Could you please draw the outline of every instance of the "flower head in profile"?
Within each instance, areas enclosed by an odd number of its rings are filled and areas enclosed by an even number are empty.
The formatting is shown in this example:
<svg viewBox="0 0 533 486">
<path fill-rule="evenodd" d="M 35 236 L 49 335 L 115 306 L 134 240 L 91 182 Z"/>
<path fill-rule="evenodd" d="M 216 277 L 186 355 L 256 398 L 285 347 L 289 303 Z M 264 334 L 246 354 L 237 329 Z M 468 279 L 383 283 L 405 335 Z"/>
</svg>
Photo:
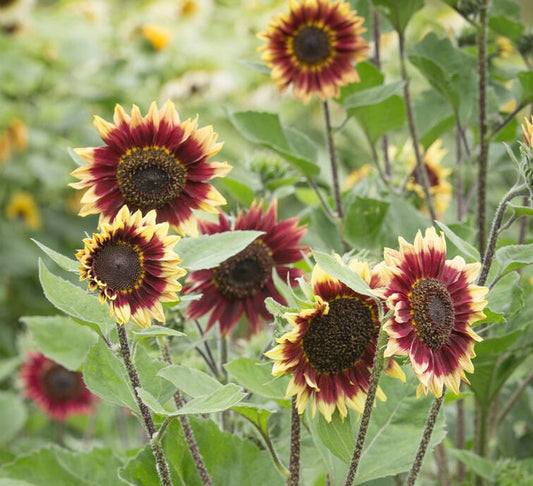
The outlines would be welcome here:
<svg viewBox="0 0 533 486">
<path fill-rule="evenodd" d="M 146 213 L 153 209 L 157 210 L 157 222 L 166 221 L 182 234 L 198 235 L 193 209 L 218 213 L 217 207 L 225 203 L 225 199 L 208 181 L 216 177 L 225 176 L 232 168 L 225 162 L 206 162 L 209 158 L 220 151 L 222 144 L 216 142 L 217 135 L 210 126 L 197 129 L 197 119 L 181 122 L 173 104 L 169 100 L 159 111 L 154 101 L 146 116 L 142 117 L 139 108 L 134 105 L 130 117 L 119 104 L 115 107 L 114 124 L 107 122 L 99 117 L 95 117 L 95 127 L 106 145 L 94 148 L 76 149 L 76 153 L 89 163 L 74 170 L 71 175 L 81 180 L 70 185 L 77 189 L 87 189 L 82 198 L 81 216 L 100 213 L 100 222 L 112 220 L 124 204 L 132 211 L 140 210 Z"/>
<path fill-rule="evenodd" d="M 42 223 L 38 207 L 33 197 L 30 193 L 23 191 L 18 191 L 12 195 L 5 209 L 5 212 L 7 219 L 12 220 L 21 219 L 29 230 L 34 230 L 39 229 Z"/>
<path fill-rule="evenodd" d="M 448 207 L 452 198 L 452 186 L 448 180 L 451 169 L 442 167 L 441 162 L 447 152 L 442 146 L 442 140 L 438 139 L 424 152 L 422 160 L 428 177 L 429 185 L 429 189 L 434 201 L 437 214 L 442 215 Z M 419 199 L 423 200 L 425 197 L 424 191 L 419 179 L 416 168 L 416 160 L 413 158 L 410 165 L 410 176 L 406 186 L 407 190 L 414 191 Z"/>
<path fill-rule="evenodd" d="M 220 325 L 220 332 L 225 336 L 234 328 L 241 316 L 245 314 L 253 332 L 257 332 L 262 319 L 267 320 L 272 317 L 267 310 L 264 301 L 268 296 L 281 303 L 285 302 L 274 286 L 272 275 L 274 269 L 285 283 L 288 279 L 291 285 L 296 285 L 296 279 L 304 273 L 299 269 L 287 266 L 301 260 L 306 248 L 298 245 L 307 229 L 298 226 L 299 218 L 291 218 L 277 222 L 277 203 L 273 202 L 265 211 L 262 204 L 254 202 L 248 211 L 239 213 L 232 228 L 228 219 L 224 214 L 220 214 L 218 222 L 200 222 L 201 233 L 212 234 L 237 230 L 255 230 L 265 232 L 243 250 L 212 269 L 196 271 L 189 274 L 188 279 L 192 284 L 183 290 L 187 293 L 202 292 L 201 297 L 189 305 L 186 315 L 193 320 L 210 313 L 207 329 L 211 328 L 217 321 Z"/>
<path fill-rule="evenodd" d="M 109 300 L 110 312 L 120 325 L 130 321 L 143 327 L 150 327 L 152 318 L 162 322 L 166 321 L 161 302 L 178 302 L 177 292 L 182 289 L 178 279 L 186 273 L 178 266 L 180 259 L 173 249 L 180 236 L 167 235 L 169 223 L 156 223 L 156 213 L 153 209 L 143 217 L 141 210 L 131 214 L 125 205 L 120 211 L 112 223 L 102 223 L 101 232 L 83 240 L 85 247 L 77 252 L 76 257 L 80 262 L 80 280 L 88 279 L 89 289 L 98 291 L 99 300 L 103 303 Z"/>
<path fill-rule="evenodd" d="M 483 310 L 487 303 L 485 299 L 488 288 L 472 284 L 480 269 L 480 263 L 467 264 L 461 256 L 446 261 L 446 245 L 444 235 L 437 235 L 435 228 L 427 228 L 424 236 L 418 231 L 413 244 L 407 243 L 403 238 L 399 237 L 399 251 L 386 248 L 384 252 L 384 261 L 376 268 L 384 286 L 383 295 L 387 300 L 388 308 L 394 311 L 394 316 L 383 326 L 390 338 L 384 356 L 407 355 L 414 371 L 420 382 L 416 395 L 430 391 L 437 397 L 441 397 L 444 384 L 458 395 L 461 380 L 468 382 L 464 372 L 474 372 L 471 360 L 475 356 L 474 343 L 482 340 L 471 328 L 471 324 L 485 317 Z"/>
<path fill-rule="evenodd" d="M 272 21 L 265 32 L 258 36 L 267 42 L 259 48 L 263 59 L 272 70 L 271 74 L 280 91 L 284 91 L 292 84 L 295 97 L 307 102 L 314 93 L 322 100 L 339 95 L 339 88 L 349 83 L 359 81 L 358 73 L 352 63 L 366 59 L 369 46 L 360 34 L 366 30 L 362 26 L 364 19 L 357 16 L 348 3 L 341 0 L 332 1 L 326 0 L 302 0 L 301 2 L 291 1 L 288 14 L 281 15 Z"/>
<path fill-rule="evenodd" d="M 25 395 L 34 402 L 51 418 L 60 421 L 65 421 L 72 414 L 86 414 L 91 412 L 96 398 L 86 387 L 80 372 L 70 371 L 61 365 L 39 353 L 32 353 L 21 369 L 21 374 Z"/>
<path fill-rule="evenodd" d="M 336 408 L 342 418 L 347 416 L 347 407 L 363 413 L 380 328 L 377 305 L 373 299 L 355 292 L 340 281 L 330 276 L 317 265 L 313 269 L 311 281 L 315 301 L 312 308 L 304 309 L 297 313 L 288 313 L 284 316 L 293 328 L 276 340 L 279 344 L 264 355 L 276 361 L 273 366 L 273 375 L 292 374 L 287 391 L 287 396 L 297 395 L 296 403 L 299 413 L 303 413 L 310 399 L 312 415 L 317 409 L 329 423 Z M 378 282 L 366 263 L 354 259 L 348 267 L 361 276 L 371 288 Z M 390 358 L 385 367 L 385 373 L 405 381 L 405 376 L 396 362 Z M 379 387 L 376 395 L 382 400 L 387 399 Z"/>
</svg>

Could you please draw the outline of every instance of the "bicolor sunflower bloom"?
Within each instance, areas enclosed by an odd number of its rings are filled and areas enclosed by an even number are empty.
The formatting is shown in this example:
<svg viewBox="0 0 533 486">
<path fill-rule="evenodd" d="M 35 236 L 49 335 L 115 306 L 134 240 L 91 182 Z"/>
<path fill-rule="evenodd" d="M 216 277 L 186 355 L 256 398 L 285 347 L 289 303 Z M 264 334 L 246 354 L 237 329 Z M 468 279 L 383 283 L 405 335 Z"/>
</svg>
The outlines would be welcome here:
<svg viewBox="0 0 533 486">
<path fill-rule="evenodd" d="M 303 309 L 298 313 L 288 313 L 284 315 L 293 328 L 276 340 L 279 344 L 264 355 L 274 360 L 273 375 L 292 374 L 287 390 L 287 397 L 297 395 L 296 404 L 299 414 L 303 413 L 311 398 L 311 412 L 314 417 L 317 409 L 329 423 L 336 408 L 343 419 L 347 414 L 347 406 L 363 414 L 380 327 L 377 305 L 373 299 L 355 292 L 340 281 L 330 276 L 317 265 L 313 269 L 311 280 L 315 300 L 312 308 Z M 376 277 L 366 263 L 354 259 L 348 267 L 358 274 L 372 287 L 376 285 Z M 405 382 L 405 375 L 394 359 L 388 359 L 384 372 Z M 382 400 L 387 400 L 383 392 L 378 386 L 377 397 Z"/>
<path fill-rule="evenodd" d="M 100 222 L 112 220 L 124 204 L 133 212 L 139 209 L 145 213 L 153 209 L 157 210 L 157 222 L 168 221 L 180 234 L 197 235 L 196 221 L 192 211 L 197 210 L 219 213 L 216 207 L 226 203 L 224 198 L 208 181 L 216 177 L 225 176 L 232 168 L 225 162 L 207 162 L 207 159 L 219 152 L 223 144 L 216 142 L 217 135 L 210 126 L 197 129 L 197 119 L 182 122 L 172 102 L 168 101 L 159 111 L 155 102 L 151 106 L 147 115 L 143 118 L 138 107 L 134 105 L 130 117 L 119 104 L 115 107 L 114 124 L 107 122 L 99 117 L 95 117 L 95 127 L 106 145 L 101 147 L 76 149 L 76 153 L 89 163 L 74 170 L 71 174 L 82 181 L 70 185 L 77 189 L 87 189 L 83 196 L 80 216 L 100 213 Z"/>
<path fill-rule="evenodd" d="M 407 355 L 414 371 L 420 382 L 416 395 L 430 391 L 438 398 L 442 395 L 443 385 L 458 395 L 461 380 L 468 382 L 464 372 L 473 373 L 474 369 L 471 359 L 475 357 L 474 346 L 476 341 L 483 340 L 471 329 L 471 324 L 485 317 L 483 310 L 487 303 L 485 299 L 488 288 L 471 284 L 480 271 L 480 263 L 467 264 L 462 257 L 457 256 L 451 260 L 446 260 L 446 242 L 443 234 L 437 235 L 435 228 L 429 227 L 423 236 L 419 230 L 412 245 L 399 237 L 399 251 L 388 248 L 384 250 L 384 260 L 377 269 L 383 284 L 382 296 L 386 298 L 387 305 L 395 314 L 383 326 L 390 337 L 384 356 Z"/>
<path fill-rule="evenodd" d="M 262 54 L 262 58 L 271 69 L 271 75 L 280 91 L 284 91 L 292 84 L 295 97 L 307 102 L 314 93 L 322 100 L 339 95 L 339 88 L 353 82 L 359 81 L 358 73 L 352 63 L 366 59 L 369 46 L 360 34 L 366 30 L 362 26 L 364 19 L 355 15 L 356 11 L 351 10 L 349 3 L 339 0 L 334 1 L 324 0 L 304 0 L 300 3 L 291 0 L 289 12 L 274 19 L 265 32 L 258 35 L 267 42 L 258 49 Z"/>
<path fill-rule="evenodd" d="M 201 292 L 201 297 L 190 304 L 185 313 L 190 319 L 197 319 L 211 312 L 207 326 L 207 331 L 216 323 L 220 323 L 220 333 L 228 335 L 244 313 L 253 332 L 257 332 L 262 320 L 270 320 L 271 314 L 267 311 L 264 301 L 268 296 L 281 303 L 285 301 L 274 286 L 272 275 L 274 269 L 282 280 L 294 286 L 297 278 L 303 275 L 302 270 L 286 266 L 300 260 L 308 248 L 298 245 L 306 231 L 305 227 L 298 226 L 299 220 L 295 217 L 277 222 L 277 202 L 275 201 L 264 211 L 262 203 L 253 203 L 247 213 L 239 212 L 232 228 L 227 217 L 221 213 L 218 222 L 199 222 L 202 234 L 212 234 L 238 230 L 255 230 L 265 232 L 243 250 L 214 268 L 191 272 L 187 278 L 192 284 L 184 289 L 185 293 Z"/>
<path fill-rule="evenodd" d="M 448 151 L 442 147 L 442 141 L 438 139 L 424 152 L 422 160 L 428 176 L 429 185 L 429 189 L 434 201 L 437 214 L 442 215 L 448 207 L 452 198 L 452 186 L 447 179 L 452 171 L 448 168 L 444 168 L 441 164 L 442 160 Z M 412 158 L 410 166 L 411 173 L 405 189 L 413 191 L 422 201 L 425 197 L 424 191 L 417 174 L 416 165 L 416 161 Z"/>
<path fill-rule="evenodd" d="M 167 235 L 169 226 L 167 222 L 157 224 L 155 209 L 143 216 L 140 209 L 131 215 L 127 206 L 123 206 L 112 223 L 102 223 L 101 232 L 83 240 L 85 246 L 75 254 L 80 263 L 80 280 L 88 280 L 90 290 L 99 292 L 98 297 L 101 302 L 109 301 L 110 313 L 120 325 L 130 321 L 143 327 L 150 327 L 152 318 L 160 322 L 166 322 L 161 302 L 175 302 L 179 300 L 176 293 L 182 289 L 178 279 L 187 273 L 177 265 L 182 261 L 172 249 L 179 239 L 178 235 Z"/>
<path fill-rule="evenodd" d="M 64 421 L 72 414 L 89 414 L 93 409 L 94 403 L 97 399 L 86 387 L 80 372 L 68 370 L 61 365 L 39 353 L 32 353 L 21 369 L 21 374 L 25 395 L 34 402 L 50 417 L 55 420 Z"/>
<path fill-rule="evenodd" d="M 40 228 L 42 223 L 38 207 L 33 197 L 30 193 L 23 191 L 18 191 L 11 196 L 5 209 L 5 212 L 7 219 L 12 220 L 21 219 L 29 230 L 36 230 Z"/>
</svg>

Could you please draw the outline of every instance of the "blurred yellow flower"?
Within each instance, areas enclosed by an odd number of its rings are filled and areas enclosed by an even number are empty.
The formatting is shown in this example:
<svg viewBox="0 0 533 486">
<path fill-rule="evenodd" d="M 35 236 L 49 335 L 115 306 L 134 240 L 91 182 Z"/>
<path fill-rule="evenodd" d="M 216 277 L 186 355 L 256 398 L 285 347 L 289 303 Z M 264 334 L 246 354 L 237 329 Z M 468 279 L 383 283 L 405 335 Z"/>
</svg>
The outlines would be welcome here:
<svg viewBox="0 0 533 486">
<path fill-rule="evenodd" d="M 27 136 L 27 128 L 25 123 L 18 119 L 14 119 L 8 127 L 7 132 L 13 147 L 17 150 L 23 151 L 27 149 L 27 143 L 28 145 Z"/>
<path fill-rule="evenodd" d="M 369 164 L 365 164 L 362 166 L 352 171 L 347 177 L 344 185 L 345 189 L 349 189 L 362 180 L 362 179 L 366 178 L 371 171 L 371 168 Z"/>
<path fill-rule="evenodd" d="M 0 162 L 6 162 L 9 158 L 11 154 L 11 146 L 10 139 L 9 135 L 7 131 L 6 131 L 0 134 Z"/>
<path fill-rule="evenodd" d="M 21 219 L 30 230 L 35 230 L 40 228 L 42 223 L 41 220 L 39 210 L 32 195 L 30 193 L 22 191 L 18 191 L 13 193 L 5 209 L 5 216 L 10 220 Z"/>
<path fill-rule="evenodd" d="M 497 56 L 504 58 L 508 58 L 515 51 L 513 45 L 511 41 L 505 37 L 501 36 L 497 36 L 495 40 L 495 44 L 497 49 Z"/>
<path fill-rule="evenodd" d="M 170 30 L 164 27 L 154 24 L 146 24 L 142 26 L 141 32 L 144 38 L 149 41 L 153 48 L 158 51 L 165 49 L 168 45 L 171 39 L 172 35 Z"/>
</svg>

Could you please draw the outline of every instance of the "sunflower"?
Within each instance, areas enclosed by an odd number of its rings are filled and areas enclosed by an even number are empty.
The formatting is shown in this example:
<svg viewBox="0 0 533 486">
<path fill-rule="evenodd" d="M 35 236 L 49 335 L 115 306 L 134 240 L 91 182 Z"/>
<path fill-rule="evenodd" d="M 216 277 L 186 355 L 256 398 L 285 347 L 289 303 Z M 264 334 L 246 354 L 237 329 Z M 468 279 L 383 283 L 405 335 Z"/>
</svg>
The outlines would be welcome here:
<svg viewBox="0 0 533 486">
<path fill-rule="evenodd" d="M 470 328 L 471 324 L 485 317 L 483 310 L 487 303 L 484 299 L 489 289 L 472 284 L 480 269 L 480 263 L 466 264 L 462 257 L 457 256 L 451 260 L 446 260 L 446 242 L 443 234 L 437 235 L 435 228 L 431 227 L 426 230 L 424 238 L 418 231 L 413 244 L 407 243 L 403 238 L 399 238 L 399 251 L 386 248 L 384 252 L 384 260 L 377 269 L 383 284 L 382 296 L 386 298 L 389 309 L 395 312 L 393 317 L 385 323 L 384 328 L 390 337 L 384 356 L 407 355 L 420 382 L 416 395 L 430 391 L 437 397 L 442 396 L 443 384 L 458 395 L 461 379 L 468 383 L 464 371 L 472 373 L 474 369 L 471 360 L 474 356 L 474 342 L 483 340 Z"/>
<path fill-rule="evenodd" d="M 266 32 L 259 34 L 260 38 L 267 41 L 259 49 L 266 64 L 272 69 L 271 74 L 280 91 L 285 91 L 292 82 L 295 97 L 307 102 L 314 92 L 322 100 L 339 95 L 339 88 L 349 83 L 359 81 L 358 74 L 352 63 L 366 58 L 369 46 L 360 34 L 366 30 L 362 26 L 364 19 L 356 16 L 356 11 L 352 11 L 349 4 L 341 0 L 332 1 L 326 0 L 304 0 L 300 3 L 291 0 L 289 13 L 275 18 L 269 25 Z"/>
<path fill-rule="evenodd" d="M 186 273 L 178 265 L 181 259 L 171 250 L 180 238 L 175 235 L 167 235 L 169 223 L 156 223 L 156 213 L 153 209 L 143 217 L 140 210 L 131 215 L 127 206 L 123 206 L 112 223 L 102 223 L 101 232 L 83 240 L 85 247 L 77 252 L 76 257 L 80 262 L 80 280 L 88 279 L 89 290 L 99 290 L 99 298 L 102 303 L 109 299 L 110 315 L 114 315 L 119 324 L 123 324 L 130 320 L 143 327 L 150 327 L 152 318 L 164 323 L 165 318 L 161 302 L 178 302 L 176 293 L 182 289 L 177 280 Z"/>
<path fill-rule="evenodd" d="M 285 302 L 273 284 L 272 272 L 274 268 L 284 282 L 289 281 L 291 285 L 296 285 L 296 279 L 304 273 L 300 269 L 290 268 L 286 265 L 299 261 L 307 248 L 297 245 L 307 229 L 298 226 L 299 218 L 291 218 L 277 222 L 277 202 L 274 201 L 267 209 L 263 211 L 263 203 L 253 203 L 246 215 L 242 211 L 237 215 L 233 230 L 257 230 L 265 232 L 243 250 L 212 269 L 196 271 L 189 274 L 188 279 L 192 284 L 184 289 L 185 293 L 202 292 L 200 299 L 192 302 L 186 311 L 186 316 L 195 320 L 211 311 L 207 326 L 207 331 L 218 321 L 222 335 L 228 335 L 242 315 L 246 315 L 253 332 L 257 332 L 262 319 L 267 320 L 272 317 L 265 307 L 264 301 L 268 296 L 281 303 Z M 218 222 L 200 222 L 201 233 L 210 234 L 232 231 L 232 227 L 224 214 L 220 214 Z"/>
<path fill-rule="evenodd" d="M 56 420 L 63 421 L 71 414 L 86 414 L 91 412 L 96 398 L 85 386 L 80 372 L 70 371 L 59 364 L 39 353 L 32 353 L 21 369 L 21 376 L 26 396 L 36 403 L 47 415 Z"/>
<path fill-rule="evenodd" d="M 21 219 L 29 230 L 34 230 L 39 229 L 42 223 L 39 210 L 33 197 L 30 193 L 22 191 L 13 193 L 5 209 L 6 218 L 10 220 Z"/>
<path fill-rule="evenodd" d="M 172 36 L 172 32 L 168 29 L 159 25 L 155 24 L 148 23 L 143 25 L 141 29 L 141 33 L 144 38 L 148 41 L 154 50 L 159 51 L 164 50 L 169 44 Z"/>
<path fill-rule="evenodd" d="M 208 158 L 218 153 L 222 145 L 216 142 L 217 135 L 210 126 L 197 129 L 197 119 L 181 122 L 172 102 L 168 101 L 159 111 L 155 102 L 151 106 L 147 115 L 143 118 L 138 107 L 134 105 L 130 117 L 119 104 L 115 107 L 114 125 L 95 116 L 95 127 L 106 145 L 95 148 L 76 149 L 76 153 L 89 163 L 73 171 L 72 175 L 82 181 L 70 184 L 77 189 L 88 188 L 81 201 L 84 205 L 79 214 L 83 216 L 100 212 L 100 221 L 111 221 L 125 203 L 132 212 L 140 209 L 145 213 L 153 209 L 157 209 L 157 222 L 167 221 L 182 234 L 197 235 L 196 221 L 191 210 L 197 209 L 217 213 L 216 207 L 226 202 L 222 195 L 207 181 L 227 174 L 231 168 L 226 162 L 207 162 Z"/>
<path fill-rule="evenodd" d="M 423 153 L 423 163 L 428 176 L 429 185 L 429 189 L 435 203 L 435 207 L 437 214 L 442 215 L 448 207 L 452 198 L 452 187 L 447 179 L 451 172 L 451 169 L 442 167 L 441 162 L 447 151 L 442 148 L 442 141 L 438 139 Z M 419 199 L 423 200 L 425 196 L 423 188 L 419 180 L 416 168 L 416 162 L 413 157 L 410 166 L 410 176 L 405 189 L 414 191 Z"/>
<path fill-rule="evenodd" d="M 287 389 L 287 397 L 297 395 L 296 405 L 299 413 L 303 413 L 312 396 L 311 411 L 314 417 L 317 408 L 329 423 L 336 408 L 343 419 L 347 416 L 347 407 L 363 413 L 380 328 L 377 305 L 372 298 L 356 293 L 344 284 L 326 273 L 317 264 L 313 270 L 311 280 L 315 300 L 312 308 L 303 309 L 298 313 L 288 313 L 284 315 L 293 328 L 276 340 L 279 344 L 264 355 L 274 360 L 273 375 L 293 373 Z M 361 276 L 372 287 L 376 286 L 376 277 L 367 264 L 358 260 L 353 260 L 348 267 Z M 387 374 L 405 381 L 403 371 L 393 359 L 389 359 L 384 370 Z M 384 393 L 378 388 L 377 397 L 386 401 Z"/>
</svg>

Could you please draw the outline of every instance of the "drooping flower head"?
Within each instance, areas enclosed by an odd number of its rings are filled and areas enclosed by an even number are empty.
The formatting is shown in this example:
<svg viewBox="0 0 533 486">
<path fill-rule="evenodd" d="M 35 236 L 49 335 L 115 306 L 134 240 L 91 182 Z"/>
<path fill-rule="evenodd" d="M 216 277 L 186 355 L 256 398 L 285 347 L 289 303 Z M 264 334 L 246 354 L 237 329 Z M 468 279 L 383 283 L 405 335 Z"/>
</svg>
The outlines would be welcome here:
<svg viewBox="0 0 533 486">
<path fill-rule="evenodd" d="M 59 421 L 63 421 L 73 414 L 86 414 L 91 412 L 96 398 L 86 387 L 80 372 L 71 371 L 52 360 L 39 353 L 32 353 L 21 369 L 21 374 L 25 395 L 37 404 L 51 418 Z"/>
<path fill-rule="evenodd" d="M 131 215 L 128 209 L 125 205 L 120 211 L 112 223 L 103 223 L 100 228 L 101 232 L 83 240 L 85 247 L 77 252 L 76 257 L 80 262 L 80 280 L 88 279 L 89 289 L 98 291 L 99 300 L 103 303 L 109 300 L 110 312 L 120 325 L 131 321 L 143 327 L 150 327 L 152 318 L 162 322 L 166 321 L 161 302 L 175 302 L 179 300 L 176 293 L 182 289 L 178 279 L 187 273 L 177 265 L 182 261 L 172 249 L 179 239 L 177 235 L 167 235 L 169 223 L 156 223 L 156 213 L 153 209 L 143 217 L 140 209 Z"/>
<path fill-rule="evenodd" d="M 317 408 L 329 423 L 336 408 L 343 419 L 347 414 L 347 407 L 363 413 L 380 327 L 376 302 L 372 298 L 357 293 L 338 280 L 328 275 L 317 264 L 313 269 L 311 281 L 315 300 L 313 308 L 303 309 L 298 313 L 288 313 L 284 315 L 293 328 L 276 340 L 279 344 L 265 355 L 274 360 L 273 375 L 292 374 L 287 391 L 287 396 L 296 395 L 298 412 L 303 413 L 310 399 L 313 417 Z M 366 263 L 354 259 L 348 267 L 361 276 L 372 289 L 377 279 Z M 405 381 L 405 376 L 396 362 L 390 358 L 385 367 L 385 373 Z M 376 395 L 382 400 L 387 399 L 379 387 Z"/>
<path fill-rule="evenodd" d="M 438 138 L 425 152 L 422 158 L 424 167 L 427 173 L 429 185 L 429 190 L 435 203 L 435 207 L 437 214 L 442 215 L 448 207 L 452 198 L 452 185 L 447 181 L 452 169 L 442 167 L 441 162 L 447 152 L 442 146 L 442 141 Z M 416 162 L 413 156 L 410 166 L 410 176 L 405 189 L 414 191 L 420 200 L 424 200 L 425 194 L 416 169 Z M 425 205 L 420 206 L 425 208 Z"/>
<path fill-rule="evenodd" d="M 429 227 L 424 236 L 418 231 L 413 244 L 407 243 L 403 238 L 399 237 L 399 251 L 386 248 L 384 252 L 384 261 L 377 268 L 384 287 L 383 294 L 389 307 L 395 314 L 384 326 L 390 338 L 384 356 L 407 355 L 414 371 L 420 382 L 416 395 L 430 391 L 437 397 L 442 396 L 443 384 L 458 395 L 461 379 L 468 383 L 464 371 L 471 373 L 475 370 L 470 359 L 475 358 L 474 343 L 482 339 L 471 328 L 471 324 L 485 317 L 483 310 L 487 303 L 485 298 L 488 288 L 472 284 L 480 269 L 480 263 L 467 264 L 461 256 L 446 261 L 446 242 L 443 234 L 437 235 L 435 228 Z"/>
<path fill-rule="evenodd" d="M 202 292 L 200 299 L 192 302 L 185 313 L 190 319 L 196 319 L 210 312 L 207 329 L 219 322 L 222 335 L 227 335 L 237 323 L 241 316 L 245 314 L 253 332 L 257 332 L 262 319 L 267 320 L 272 317 L 265 307 L 264 301 L 268 296 L 281 303 L 286 303 L 273 284 L 272 273 L 274 269 L 285 283 L 288 278 L 291 285 L 296 285 L 296 279 L 302 275 L 304 271 L 286 266 L 302 259 L 303 253 L 308 249 L 297 245 L 307 230 L 298 226 L 299 218 L 291 218 L 277 222 L 277 204 L 275 200 L 267 209 L 263 211 L 263 203 L 253 203 L 248 212 L 239 212 L 232 229 L 228 218 L 220 213 L 218 222 L 200 222 L 200 231 L 205 234 L 211 234 L 237 230 L 257 230 L 265 232 L 243 250 L 212 269 L 191 272 L 187 278 L 193 284 L 183 290 L 187 293 Z"/>
<path fill-rule="evenodd" d="M 157 222 L 167 221 L 182 234 L 197 235 L 196 221 L 191 211 L 200 210 L 217 213 L 216 207 L 226 202 L 220 193 L 207 181 L 227 174 L 231 168 L 226 162 L 208 162 L 206 160 L 220 151 L 222 144 L 216 142 L 217 135 L 210 126 L 197 129 L 197 119 L 181 122 L 173 103 L 168 101 L 159 111 L 155 102 L 151 106 L 147 115 L 143 118 L 138 107 L 134 105 L 130 117 L 119 104 L 115 107 L 114 124 L 107 122 L 99 117 L 95 117 L 95 127 L 106 145 L 94 148 L 76 149 L 76 153 L 89 163 L 74 170 L 71 175 L 81 180 L 70 185 L 77 189 L 88 188 L 82 199 L 81 216 L 100 213 L 100 222 L 112 220 L 124 204 L 132 211 L 141 210 L 145 213 L 153 209 L 157 209 Z"/>
<path fill-rule="evenodd" d="M 267 31 L 258 36 L 268 42 L 259 48 L 263 59 L 272 70 L 271 74 L 280 91 L 284 91 L 292 84 L 295 97 L 307 102 L 314 92 L 321 100 L 339 95 L 339 88 L 349 83 L 359 81 L 358 73 L 352 63 L 365 59 L 369 46 L 360 34 L 366 30 L 362 26 L 364 19 L 356 16 L 356 12 L 350 9 L 350 5 L 342 0 L 331 1 L 327 0 L 304 0 L 300 3 L 291 0 L 289 12 L 274 19 L 269 25 Z"/>
</svg>

